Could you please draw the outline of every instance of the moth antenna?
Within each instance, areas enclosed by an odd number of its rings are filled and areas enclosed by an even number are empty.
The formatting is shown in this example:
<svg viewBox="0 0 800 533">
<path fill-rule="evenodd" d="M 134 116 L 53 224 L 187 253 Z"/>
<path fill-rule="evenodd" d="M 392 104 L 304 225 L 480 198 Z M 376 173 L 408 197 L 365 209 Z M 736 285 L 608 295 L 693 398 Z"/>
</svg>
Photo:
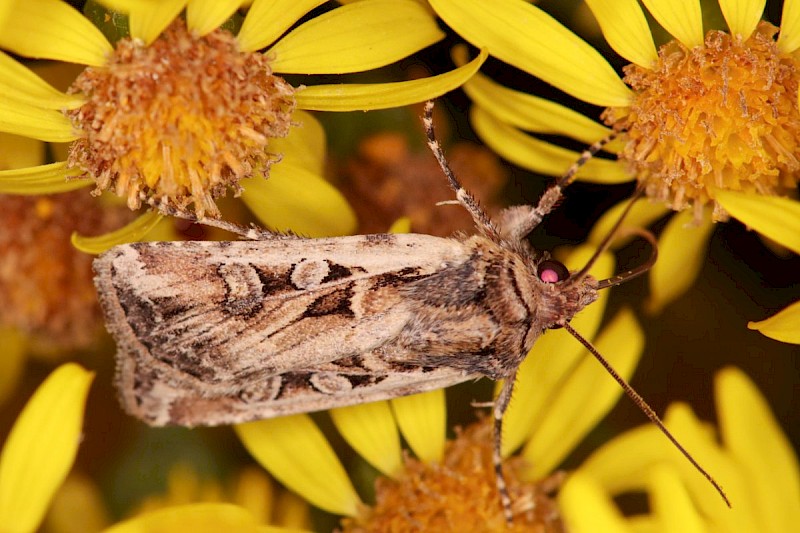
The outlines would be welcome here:
<svg viewBox="0 0 800 533">
<path fill-rule="evenodd" d="M 283 236 L 255 226 L 246 227 L 229 221 L 207 217 L 199 218 L 194 214 L 185 212 L 170 206 L 163 204 L 159 206 L 159 210 L 166 215 L 211 227 L 215 227 L 232 233 L 249 240 L 261 240 L 273 238 Z"/>
<path fill-rule="evenodd" d="M 657 243 L 655 237 L 651 232 L 641 228 L 625 228 L 618 236 L 628 233 L 633 233 L 646 239 L 651 246 L 651 254 L 647 261 L 635 268 L 603 280 L 598 281 L 596 289 L 599 290 L 622 284 L 647 272 L 656 262 L 658 255 Z"/>
<path fill-rule="evenodd" d="M 480 206 L 478 202 L 460 183 L 453 172 L 435 135 L 433 120 L 434 101 L 430 100 L 424 104 L 423 124 L 429 147 L 446 177 L 451 188 L 455 193 L 458 201 L 470 214 L 478 228 L 485 234 L 494 238 L 498 236 L 499 232 L 489 216 Z"/>
<path fill-rule="evenodd" d="M 575 338 L 594 356 L 612 377 L 622 388 L 626 394 L 658 429 L 662 432 L 703 477 L 705 477 L 716 490 L 730 509 L 731 503 L 722 487 L 693 457 L 679 442 L 667 428 L 652 408 L 646 402 L 609 363 L 590 342 L 581 336 L 569 323 L 565 322 L 563 326 Z"/>
<path fill-rule="evenodd" d="M 614 225 L 601 242 L 597 249 L 581 270 L 569 278 L 571 282 L 575 283 L 585 278 L 592 267 L 598 259 L 610 246 L 623 222 L 635 203 L 644 192 L 644 187 L 638 186 L 630 200 L 621 214 L 616 221 Z M 654 238 L 651 242 L 656 250 L 657 247 Z M 649 269 L 651 265 L 644 270 L 636 275 L 639 275 Z M 655 262 L 655 256 L 651 260 Z"/>
</svg>

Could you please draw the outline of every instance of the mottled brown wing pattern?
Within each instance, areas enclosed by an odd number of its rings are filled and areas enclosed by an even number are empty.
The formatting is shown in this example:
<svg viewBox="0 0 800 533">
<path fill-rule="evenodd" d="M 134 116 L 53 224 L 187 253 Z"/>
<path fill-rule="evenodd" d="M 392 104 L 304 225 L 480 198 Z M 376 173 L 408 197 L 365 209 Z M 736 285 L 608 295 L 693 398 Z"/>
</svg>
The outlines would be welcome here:
<svg viewBox="0 0 800 533">
<path fill-rule="evenodd" d="M 329 395 L 324 407 L 330 407 L 336 369 L 324 365 L 342 361 L 368 360 L 371 367 L 351 372 L 353 384 L 363 389 L 362 399 L 340 380 L 342 402 L 355 403 L 364 399 L 396 396 L 403 379 L 388 379 L 391 372 L 410 373 L 417 365 L 386 367 L 384 377 L 370 353 L 396 337 L 414 314 L 398 291 L 404 285 L 470 259 L 468 249 L 459 241 L 419 235 L 376 235 L 314 240 L 279 238 L 270 241 L 141 243 L 119 246 L 101 256 L 95 263 L 99 292 L 109 328 L 118 343 L 118 384 L 124 408 L 151 423 L 229 423 L 242 421 L 244 412 L 254 412 L 252 404 L 237 414 L 236 403 L 265 402 L 261 417 L 289 413 L 289 396 L 299 394 L 298 382 L 306 380 L 309 397 L 316 393 Z M 204 400 L 229 414 L 214 418 L 198 409 L 198 421 L 181 422 L 168 412 L 183 402 Z M 438 387 L 466 379 L 464 371 L 438 372 L 429 380 Z M 293 411 L 311 411 L 311 397 L 308 405 Z M 268 404 L 282 398 L 271 409 Z"/>
</svg>

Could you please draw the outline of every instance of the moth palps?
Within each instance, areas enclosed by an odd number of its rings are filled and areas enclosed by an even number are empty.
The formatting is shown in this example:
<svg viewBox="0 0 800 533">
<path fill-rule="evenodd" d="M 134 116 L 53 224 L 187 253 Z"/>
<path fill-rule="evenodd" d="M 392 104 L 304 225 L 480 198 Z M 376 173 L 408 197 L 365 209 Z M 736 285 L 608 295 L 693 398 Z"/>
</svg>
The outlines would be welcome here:
<svg viewBox="0 0 800 533">
<path fill-rule="evenodd" d="M 501 467 L 500 444 L 503 414 L 508 406 L 517 369 L 538 337 L 549 328 L 564 327 L 586 344 L 648 416 L 674 441 L 651 409 L 568 324 L 572 316 L 597 298 L 597 291 L 645 271 L 655 258 L 635 271 L 599 282 L 587 274 L 590 264 L 572 274 L 561 264 L 534 250 L 524 238 L 556 204 L 578 167 L 602 147 L 602 141 L 586 151 L 561 180 L 546 191 L 537 206 L 518 206 L 507 209 L 493 222 L 453 175 L 434 136 L 429 102 L 424 119 L 429 143 L 461 205 L 472 215 L 480 234 L 469 237 L 443 238 L 414 234 L 396 235 L 386 234 L 314 239 L 280 235 L 219 221 L 203 221 L 252 239 L 232 242 L 142 242 L 117 246 L 95 259 L 96 284 L 109 331 L 118 343 L 116 383 L 124 410 L 151 425 L 222 425 L 387 399 L 443 387 L 485 376 L 506 383 L 494 404 L 494 450 L 498 487 L 507 520 L 512 520 L 511 505 Z"/>
</svg>

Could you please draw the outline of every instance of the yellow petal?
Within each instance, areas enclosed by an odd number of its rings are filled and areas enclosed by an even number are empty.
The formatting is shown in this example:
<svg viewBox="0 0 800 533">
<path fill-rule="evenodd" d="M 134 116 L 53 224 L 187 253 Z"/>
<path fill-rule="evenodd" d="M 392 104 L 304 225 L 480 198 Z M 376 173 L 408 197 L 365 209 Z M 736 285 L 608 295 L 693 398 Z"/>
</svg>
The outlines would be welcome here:
<svg viewBox="0 0 800 533">
<path fill-rule="evenodd" d="M 326 157 L 326 142 L 325 131 L 317 119 L 311 114 L 301 110 L 296 110 L 292 115 L 292 126 L 287 137 L 270 139 L 270 152 L 283 154 L 282 162 L 289 162 L 308 171 L 323 176 Z"/>
<path fill-rule="evenodd" d="M 73 464 L 79 444 L 85 403 L 93 375 L 76 364 L 68 362 L 52 372 L 31 397 L 11 429 L 0 456 L 0 519 L 4 533 L 22 533 L 35 531 L 41 521 L 53 495 L 66 477 Z"/>
<path fill-rule="evenodd" d="M 0 357 L 0 405 L 4 402 L 16 388 L 20 379 L 25 361 L 26 349 L 26 340 L 22 333 L 12 328 L 4 327 L 0 329 L 0 343 L 3 347 Z"/>
<path fill-rule="evenodd" d="M 579 472 L 575 472 L 569 477 L 559 492 L 558 497 L 558 503 L 560 511 L 568 528 L 571 533 L 632 533 L 626 525 L 624 518 L 608 496 L 594 480 Z"/>
<path fill-rule="evenodd" d="M 360 501 L 345 471 L 325 437 L 308 416 L 303 414 L 237 425 L 235 430 L 246 448 L 257 461 L 285 486 L 297 493 L 314 505 L 331 513 L 349 516 L 355 516 Z"/>
<path fill-rule="evenodd" d="M 194 533 L 216 533 L 220 531 L 229 531 L 258 533 L 265 531 L 247 510 L 236 505 L 225 503 L 195 503 L 186 505 L 172 506 L 142 514 L 119 523 L 105 530 L 105 533 L 170 533 L 176 531 L 190 531 Z"/>
<path fill-rule="evenodd" d="M 92 254 L 99 254 L 117 245 L 130 242 L 136 242 L 140 240 L 161 221 L 162 215 L 156 212 L 151 211 L 144 214 L 125 226 L 117 230 L 95 237 L 88 237 L 80 235 L 76 232 L 71 235 L 71 242 L 75 248 L 85 253 Z"/>
<path fill-rule="evenodd" d="M 556 146 L 528 135 L 495 118 L 492 114 L 480 107 L 474 105 L 470 112 L 471 121 L 477 133 L 486 144 L 502 157 L 517 165 L 535 172 L 559 177 L 580 157 L 580 153 Z M 589 182 L 606 184 L 627 182 L 633 179 L 619 162 L 605 159 L 592 158 L 577 172 L 578 179 Z"/>
<path fill-rule="evenodd" d="M 543 413 L 566 379 L 580 361 L 583 354 L 583 346 L 562 328 L 545 332 L 536 342 L 519 369 L 515 385 L 513 400 L 504 416 L 503 447 L 503 455 L 507 456 L 515 450 L 537 429 L 544 419 Z M 586 338 L 593 338 L 600 324 L 610 292 L 602 291 L 598 300 L 576 315 L 570 324 Z M 593 246 L 580 246 L 565 259 L 565 265 L 574 270 L 580 269 L 596 251 Z M 601 256 L 592 268 L 591 273 L 600 278 L 607 278 L 613 274 L 614 264 L 613 255 L 606 253 Z"/>
<path fill-rule="evenodd" d="M 607 136 L 610 130 L 578 112 L 547 99 L 512 90 L 494 82 L 478 72 L 462 87 L 470 98 L 479 106 L 501 121 L 517 128 L 532 132 L 564 135 L 590 144 Z M 459 47 L 452 53 L 459 58 L 458 64 L 462 64 L 466 61 L 465 48 Z"/>
<path fill-rule="evenodd" d="M 395 476 L 402 467 L 402 459 L 400 442 L 398 430 L 388 402 L 382 401 L 334 409 L 330 411 L 331 417 L 338 430 L 353 449 L 375 468 L 385 475 L 391 477 Z"/>
<path fill-rule="evenodd" d="M 719 0 L 719 5 L 725 19 L 732 35 L 740 36 L 744 40 L 750 37 L 759 22 L 764 11 L 766 0 Z"/>
<path fill-rule="evenodd" d="M 475 74 L 488 56 L 486 52 L 482 52 L 477 58 L 465 65 L 443 74 L 409 81 L 371 84 L 344 84 L 309 86 L 295 94 L 298 108 L 307 110 L 328 111 L 338 111 L 373 110 L 397 107 L 432 99 L 442 95 L 460 86 Z"/>
<path fill-rule="evenodd" d="M 565 381 L 549 403 L 542 425 L 531 437 L 523 452 L 523 456 L 531 466 L 533 478 L 543 477 L 554 469 L 616 403 L 623 392 L 621 388 L 607 373 L 589 353 L 584 352 L 584 359 Z M 611 365 L 624 379 L 629 380 L 637 364 L 644 346 L 644 336 L 632 312 L 623 309 L 601 333 L 594 345 Z"/>
<path fill-rule="evenodd" d="M 319 5 L 323 4 L 327 0 L 274 0 L 270 1 L 257 1 L 250 7 L 237 37 L 241 50 L 247 52 L 251 52 L 265 47 L 271 44 L 284 33 L 304 15 Z"/>
<path fill-rule="evenodd" d="M 400 217 L 393 223 L 388 230 L 388 233 L 396 233 L 398 234 L 411 233 L 411 219 L 408 217 Z"/>
<path fill-rule="evenodd" d="M 648 313 L 659 313 L 666 306 L 685 293 L 692 286 L 699 275 L 705 261 L 707 244 L 714 227 L 707 215 L 699 227 L 692 227 L 693 213 L 690 209 L 673 215 L 658 240 L 659 256 L 649 275 L 651 293 L 646 305 Z"/>
<path fill-rule="evenodd" d="M 444 390 L 440 389 L 423 393 L 392 399 L 391 403 L 398 425 L 403 436 L 413 451 L 420 460 L 430 463 L 442 461 L 446 438 L 446 407 Z"/>
<path fill-rule="evenodd" d="M 384 66 L 408 56 L 444 38 L 433 18 L 422 5 L 412 0 L 370 0 L 340 7 L 310 20 L 283 37 L 266 54 L 272 59 L 271 66 L 275 72 L 294 74 L 339 74 L 364 71 Z"/>
<path fill-rule="evenodd" d="M 653 202 L 646 199 L 638 199 L 627 215 L 621 228 L 632 227 L 644 228 L 665 215 L 670 211 L 662 202 Z M 623 200 L 605 212 L 602 216 L 594 225 L 587 241 L 598 246 L 608 234 L 630 202 L 630 200 Z M 626 236 L 612 240 L 611 249 L 618 249 L 629 242 L 634 236 Z"/>
<path fill-rule="evenodd" d="M 718 445 L 713 434 L 709 433 L 686 404 L 677 403 L 670 405 L 664 418 L 665 424 L 687 450 L 723 487 L 732 503 L 732 508 L 728 508 L 711 484 L 673 447 L 668 447 L 664 458 L 676 467 L 700 511 L 715 527 L 710 528 L 715 531 L 745 532 L 760 531 L 752 497 L 752 488 L 735 459 Z"/>
<path fill-rule="evenodd" d="M 785 0 L 781 18 L 780 33 L 777 43 L 781 52 L 786 53 L 793 53 L 800 45 L 800 2 L 796 0 Z"/>
<path fill-rule="evenodd" d="M 643 12 L 636 0 L 586 0 L 586 3 L 593 13 L 607 42 L 616 52 L 629 61 L 646 69 L 651 69 L 657 58 L 657 53 L 650 30 Z"/>
<path fill-rule="evenodd" d="M 85 475 L 73 473 L 69 475 L 61 487 L 54 496 L 50 510 L 46 518 L 43 529 L 48 532 L 59 533 L 96 533 L 108 526 L 109 519 L 100 489 Z"/>
<path fill-rule="evenodd" d="M 790 531 L 800 523 L 800 465 L 790 442 L 775 418 L 766 400 L 746 374 L 737 368 L 728 367 L 719 372 L 716 377 L 715 393 L 720 429 L 723 441 L 748 477 L 749 496 L 755 502 L 762 531 Z"/>
<path fill-rule="evenodd" d="M 660 25 L 676 39 L 690 49 L 703 44 L 704 40 L 700 2 L 696 0 L 642 0 L 647 9 Z"/>
<path fill-rule="evenodd" d="M 90 179 L 76 179 L 68 180 L 67 178 L 82 173 L 77 169 L 67 169 L 66 161 L 22 169 L 6 170 L 0 171 L 0 193 L 7 194 L 27 194 L 34 195 L 64 192 L 88 186 L 95 182 Z"/>
<path fill-rule="evenodd" d="M 231 17 L 241 4 L 241 0 L 192 0 L 188 2 L 186 15 L 187 27 L 199 36 L 203 36 L 217 28 L 229 18 Z"/>
<path fill-rule="evenodd" d="M 663 463 L 655 465 L 649 473 L 650 497 L 651 512 L 659 516 L 660 520 L 661 530 L 685 533 L 703 533 L 707 531 L 704 521 L 691 499 L 676 470 Z"/>
<path fill-rule="evenodd" d="M 50 142 L 73 142 L 77 137 L 69 120 L 60 112 L 56 110 L 37 107 L 17 101 L 3 99 L 0 103 L 0 131 L 12 133 Z"/>
<path fill-rule="evenodd" d="M 2 90 L 5 97 L 14 100 L 36 107 L 58 110 L 66 108 L 71 109 L 78 107 L 84 102 L 84 98 L 78 94 L 68 95 L 58 91 L 30 70 L 4 53 L 0 52 L 0 78 L 2 85 Z"/>
<path fill-rule="evenodd" d="M 496 0 L 489 2 L 482 0 L 431 0 L 430 4 L 448 25 L 476 47 L 488 49 L 490 54 L 509 64 L 534 75 L 581 100 L 600 106 L 626 106 L 630 104 L 631 93 L 602 55 L 540 9 L 520 0 Z"/>
<path fill-rule="evenodd" d="M 748 328 L 759 331 L 766 336 L 783 342 L 795 344 L 800 344 L 800 301 L 792 304 L 773 316 L 761 321 L 748 323 Z"/>
<path fill-rule="evenodd" d="M 281 232 L 291 231 L 299 235 L 310 237 L 337 236 L 350 234 L 355 230 L 357 222 L 354 213 L 341 193 L 321 176 L 295 165 L 290 161 L 283 161 L 271 167 L 269 179 L 253 178 L 243 183 L 245 190 L 240 197 L 261 222 L 271 229 Z"/>
<path fill-rule="evenodd" d="M 731 191 L 724 191 L 718 189 L 714 191 L 715 199 L 729 214 L 749 227 L 795 252 L 800 255 L 800 202 L 788 198 L 757 195 Z"/>
<path fill-rule="evenodd" d="M 93 66 L 104 66 L 107 56 L 113 51 L 111 46 L 101 32 L 76 10 L 65 2 L 58 0 L 25 0 L 15 2 L 13 10 L 9 15 L 5 25 L 0 29 L 0 48 L 28 57 L 59 60 Z"/>
<path fill-rule="evenodd" d="M 0 132 L 0 168 L 4 169 L 15 170 L 30 168 L 41 164 L 45 156 L 45 143 L 35 139 L 3 132 Z M 0 189 L 4 179 L 0 178 Z"/>
<path fill-rule="evenodd" d="M 156 4 L 131 11 L 129 17 L 129 24 L 131 36 L 142 40 L 148 47 L 161 33 L 178 15 L 183 9 L 186 4 L 186 0 L 162 0 Z"/>
</svg>

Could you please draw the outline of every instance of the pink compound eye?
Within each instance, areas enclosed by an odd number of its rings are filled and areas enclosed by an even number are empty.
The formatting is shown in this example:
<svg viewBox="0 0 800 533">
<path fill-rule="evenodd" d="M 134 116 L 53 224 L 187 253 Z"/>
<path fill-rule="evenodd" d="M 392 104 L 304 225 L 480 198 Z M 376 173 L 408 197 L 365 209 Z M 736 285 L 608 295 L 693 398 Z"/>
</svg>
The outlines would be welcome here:
<svg viewBox="0 0 800 533">
<path fill-rule="evenodd" d="M 569 271 L 562 263 L 552 260 L 546 260 L 538 265 L 538 276 L 540 280 L 546 283 L 555 283 L 563 281 L 569 277 Z"/>
</svg>

